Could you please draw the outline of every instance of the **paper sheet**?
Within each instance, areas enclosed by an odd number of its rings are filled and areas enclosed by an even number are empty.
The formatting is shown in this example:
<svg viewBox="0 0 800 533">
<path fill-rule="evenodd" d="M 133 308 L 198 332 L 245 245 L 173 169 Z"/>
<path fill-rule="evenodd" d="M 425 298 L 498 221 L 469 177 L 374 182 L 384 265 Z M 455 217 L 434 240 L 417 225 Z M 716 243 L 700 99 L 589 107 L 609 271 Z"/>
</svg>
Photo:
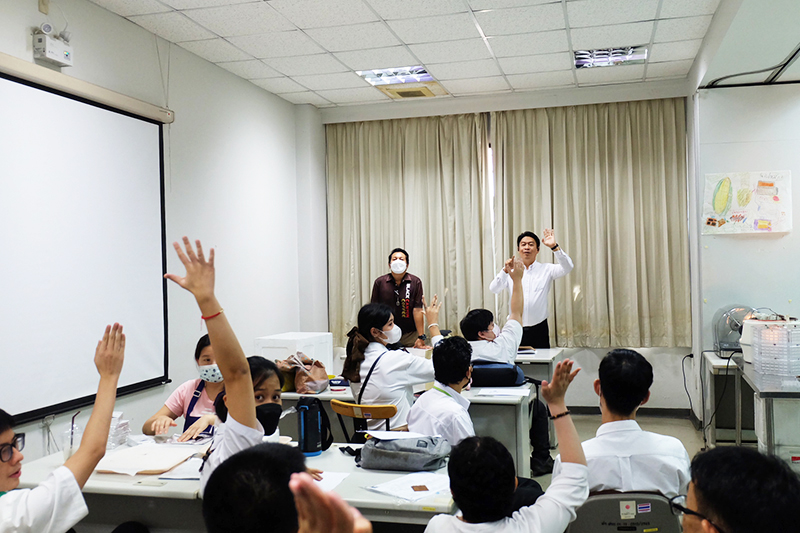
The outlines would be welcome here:
<svg viewBox="0 0 800 533">
<path fill-rule="evenodd" d="M 365 432 L 369 435 L 380 440 L 394 440 L 410 438 L 419 438 L 429 436 L 421 433 L 402 431 L 389 431 L 372 430 Z"/>
<path fill-rule="evenodd" d="M 150 445 L 146 444 L 129 448 L 121 448 L 108 454 L 100 461 L 95 470 L 104 473 L 115 473 L 131 475 L 142 474 L 154 475 L 163 473 L 173 468 L 198 452 L 198 448 L 183 445 L 157 444 Z"/>
<path fill-rule="evenodd" d="M 530 388 L 508 387 L 498 387 L 496 388 L 482 388 L 475 394 L 478 396 L 502 396 L 527 397 L 530 393 Z"/>
<path fill-rule="evenodd" d="M 316 481 L 317 484 L 322 490 L 327 492 L 332 490 L 338 486 L 345 478 L 349 476 L 349 473 L 343 472 L 335 472 L 325 471 L 321 474 L 323 479 L 319 481 Z"/>
<path fill-rule="evenodd" d="M 417 501 L 426 498 L 443 491 L 449 491 L 450 484 L 448 475 L 423 472 L 409 474 L 388 482 L 377 485 L 366 487 L 369 490 L 383 494 L 400 498 L 410 501 Z"/>
<path fill-rule="evenodd" d="M 197 457 L 193 457 L 184 462 L 167 472 L 159 476 L 159 479 L 164 480 L 200 480 L 200 469 L 203 463 L 202 458 Z"/>
</svg>

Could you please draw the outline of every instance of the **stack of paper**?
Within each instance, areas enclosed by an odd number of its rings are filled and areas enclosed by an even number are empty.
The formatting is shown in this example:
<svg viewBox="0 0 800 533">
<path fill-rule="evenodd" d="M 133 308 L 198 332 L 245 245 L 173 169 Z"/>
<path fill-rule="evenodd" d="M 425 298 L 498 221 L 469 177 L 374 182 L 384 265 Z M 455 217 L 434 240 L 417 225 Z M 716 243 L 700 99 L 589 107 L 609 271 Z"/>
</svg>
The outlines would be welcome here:
<svg viewBox="0 0 800 533">
<path fill-rule="evenodd" d="M 410 501 L 417 501 L 434 495 L 441 492 L 449 491 L 450 484 L 448 475 L 423 472 L 409 474 L 381 484 L 367 487 L 368 490 L 404 499 Z"/>
<path fill-rule="evenodd" d="M 131 475 L 141 474 L 148 475 L 162 474 L 188 459 L 198 452 L 197 448 L 178 445 L 163 445 L 154 444 L 150 445 L 142 445 L 130 448 L 120 448 L 107 454 L 96 467 L 96 471 L 103 473 L 115 473 Z"/>
</svg>

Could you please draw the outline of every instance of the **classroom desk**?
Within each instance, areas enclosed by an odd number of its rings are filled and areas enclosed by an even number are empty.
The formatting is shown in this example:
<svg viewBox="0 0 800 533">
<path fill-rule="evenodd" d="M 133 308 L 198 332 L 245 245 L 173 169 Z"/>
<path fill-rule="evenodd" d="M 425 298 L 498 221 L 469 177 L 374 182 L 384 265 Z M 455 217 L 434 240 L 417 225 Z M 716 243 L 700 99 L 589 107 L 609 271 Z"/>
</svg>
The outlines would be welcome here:
<svg viewBox="0 0 800 533">
<path fill-rule="evenodd" d="M 522 369 L 525 376 L 535 379 L 551 381 L 556 362 L 560 361 L 564 350 L 561 348 L 551 348 L 549 349 L 536 349 L 534 354 L 524 353 L 518 353 L 515 361 Z M 558 443 L 552 419 L 548 421 L 550 446 L 553 450 L 557 447 Z"/>
<path fill-rule="evenodd" d="M 529 403 L 537 396 L 529 383 L 521 386 L 529 392 L 526 396 L 477 396 L 476 389 L 461 392 L 471 403 L 469 411 L 477 436 L 493 436 L 506 446 L 514 458 L 518 476 L 530 477 L 530 455 L 529 424 L 530 416 Z M 313 396 L 321 400 L 329 417 L 335 442 L 345 442 L 337 416 L 330 408 L 330 400 L 334 398 L 349 402 L 354 402 L 350 389 L 343 392 L 333 392 L 327 391 Z M 280 423 L 279 427 L 281 434 L 297 439 L 298 433 L 296 416 L 286 416 Z M 296 393 L 282 393 L 283 408 L 294 406 L 301 395 Z M 352 432 L 351 420 L 344 420 L 349 432 Z"/>
</svg>

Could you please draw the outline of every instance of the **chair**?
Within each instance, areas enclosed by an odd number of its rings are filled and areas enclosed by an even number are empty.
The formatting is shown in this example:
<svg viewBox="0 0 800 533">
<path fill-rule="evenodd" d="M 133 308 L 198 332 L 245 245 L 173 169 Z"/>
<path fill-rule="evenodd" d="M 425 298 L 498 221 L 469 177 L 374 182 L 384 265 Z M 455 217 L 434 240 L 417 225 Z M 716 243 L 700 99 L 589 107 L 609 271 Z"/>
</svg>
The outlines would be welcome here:
<svg viewBox="0 0 800 533">
<path fill-rule="evenodd" d="M 359 443 L 356 439 L 358 429 L 366 429 L 366 420 L 377 419 L 386 419 L 386 431 L 390 430 L 390 420 L 397 412 L 396 406 L 391 404 L 385 405 L 372 405 L 349 403 L 341 401 L 333 398 L 330 403 L 333 411 L 337 413 L 343 433 L 348 443 Z M 354 431 L 352 437 L 347 432 L 344 421 L 343 415 L 354 419 Z"/>
<path fill-rule="evenodd" d="M 610 491 L 590 495 L 586 502 L 577 511 L 577 519 L 567 527 L 566 533 L 617 533 L 618 531 L 672 533 L 681 533 L 682 529 L 678 516 L 671 511 L 668 498 L 656 492 L 624 492 Z M 629 512 L 632 518 L 623 517 Z"/>
</svg>

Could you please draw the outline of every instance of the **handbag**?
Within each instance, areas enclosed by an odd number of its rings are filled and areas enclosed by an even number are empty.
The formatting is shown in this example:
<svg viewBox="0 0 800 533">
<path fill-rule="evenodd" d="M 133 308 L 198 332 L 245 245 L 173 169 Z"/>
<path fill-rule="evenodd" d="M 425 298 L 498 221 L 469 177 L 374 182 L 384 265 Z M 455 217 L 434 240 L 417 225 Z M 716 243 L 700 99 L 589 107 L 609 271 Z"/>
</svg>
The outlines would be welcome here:
<svg viewBox="0 0 800 533">
<path fill-rule="evenodd" d="M 521 368 L 517 364 L 490 362 L 477 360 L 472 362 L 473 369 L 472 374 L 472 387 L 506 387 L 519 386 L 525 383 L 525 376 Z"/>
<path fill-rule="evenodd" d="M 383 440 L 375 438 L 369 439 L 360 450 L 360 457 L 356 456 L 356 461 L 359 466 L 366 469 L 407 471 L 412 472 L 438 470 L 446 464 L 446 457 L 451 453 L 451 445 L 442 437 L 427 436 L 415 438 L 403 438 L 391 440 Z"/>
<path fill-rule="evenodd" d="M 296 392 L 300 394 L 317 394 L 327 389 L 329 384 L 328 374 L 322 362 L 310 358 L 301 352 L 289 356 L 286 360 L 280 361 L 276 361 L 278 368 L 283 372 L 285 377 L 289 377 L 292 379 Z M 286 385 L 289 380 L 285 380 Z M 285 386 L 283 391 L 287 391 Z"/>
</svg>

